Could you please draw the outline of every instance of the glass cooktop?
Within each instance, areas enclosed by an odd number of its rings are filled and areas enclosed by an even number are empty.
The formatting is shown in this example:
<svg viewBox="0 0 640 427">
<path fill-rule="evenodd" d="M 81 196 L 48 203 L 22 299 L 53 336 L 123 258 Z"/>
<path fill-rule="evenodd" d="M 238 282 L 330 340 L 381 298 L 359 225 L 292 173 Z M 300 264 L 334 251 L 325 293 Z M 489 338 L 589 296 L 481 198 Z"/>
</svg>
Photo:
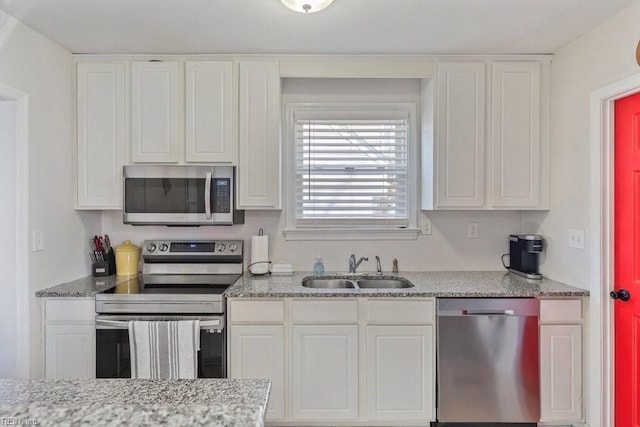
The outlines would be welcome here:
<svg viewBox="0 0 640 427">
<path fill-rule="evenodd" d="M 101 293 L 106 294 L 172 294 L 176 295 L 183 294 L 221 294 L 232 284 L 241 277 L 241 274 L 190 275 L 163 275 L 142 275 L 119 283 L 114 287 Z"/>
</svg>

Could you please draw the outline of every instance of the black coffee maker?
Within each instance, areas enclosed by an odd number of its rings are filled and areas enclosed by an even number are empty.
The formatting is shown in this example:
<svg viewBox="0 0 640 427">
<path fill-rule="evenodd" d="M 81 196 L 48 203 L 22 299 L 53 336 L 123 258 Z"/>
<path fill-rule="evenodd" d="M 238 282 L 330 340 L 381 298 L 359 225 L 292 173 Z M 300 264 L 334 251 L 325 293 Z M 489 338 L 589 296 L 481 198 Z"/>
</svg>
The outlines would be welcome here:
<svg viewBox="0 0 640 427">
<path fill-rule="evenodd" d="M 530 279 L 542 279 L 542 275 L 538 272 L 539 262 L 539 255 L 543 249 L 543 237 L 539 235 L 519 234 L 514 234 L 509 236 L 510 244 L 510 263 L 508 270 L 513 273 L 523 276 Z"/>
</svg>

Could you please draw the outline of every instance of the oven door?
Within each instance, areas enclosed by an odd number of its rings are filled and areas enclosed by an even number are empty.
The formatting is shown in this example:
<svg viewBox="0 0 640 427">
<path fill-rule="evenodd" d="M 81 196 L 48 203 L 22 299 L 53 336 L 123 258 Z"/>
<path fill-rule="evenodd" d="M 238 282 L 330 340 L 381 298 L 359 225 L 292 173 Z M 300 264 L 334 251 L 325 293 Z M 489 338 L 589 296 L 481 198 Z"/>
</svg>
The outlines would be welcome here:
<svg viewBox="0 0 640 427">
<path fill-rule="evenodd" d="M 198 354 L 198 378 L 226 378 L 227 374 L 226 365 L 226 341 L 225 320 L 224 316 L 172 316 L 150 315 L 145 316 L 137 315 L 97 315 L 95 320 L 96 328 L 96 378 L 131 378 L 130 352 L 128 326 L 129 322 L 137 320 L 147 321 L 200 320 L 200 350 Z"/>
</svg>

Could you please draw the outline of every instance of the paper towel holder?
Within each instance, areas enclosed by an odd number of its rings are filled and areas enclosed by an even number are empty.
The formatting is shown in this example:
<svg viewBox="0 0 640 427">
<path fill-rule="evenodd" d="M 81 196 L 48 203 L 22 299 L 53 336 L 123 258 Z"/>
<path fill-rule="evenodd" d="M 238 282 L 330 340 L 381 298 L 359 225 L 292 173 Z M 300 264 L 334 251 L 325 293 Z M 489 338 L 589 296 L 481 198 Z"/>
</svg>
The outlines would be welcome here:
<svg viewBox="0 0 640 427">
<path fill-rule="evenodd" d="M 267 271 L 260 273 L 254 273 L 251 269 L 252 266 L 260 264 L 265 264 L 271 265 L 271 261 L 267 260 L 261 260 L 263 261 L 259 261 L 253 262 L 247 266 L 247 270 L 251 275 L 256 276 L 260 276 L 269 275 L 272 273 L 267 265 Z M 264 232 L 262 228 L 260 228 L 258 232 L 258 236 L 263 236 Z"/>
</svg>

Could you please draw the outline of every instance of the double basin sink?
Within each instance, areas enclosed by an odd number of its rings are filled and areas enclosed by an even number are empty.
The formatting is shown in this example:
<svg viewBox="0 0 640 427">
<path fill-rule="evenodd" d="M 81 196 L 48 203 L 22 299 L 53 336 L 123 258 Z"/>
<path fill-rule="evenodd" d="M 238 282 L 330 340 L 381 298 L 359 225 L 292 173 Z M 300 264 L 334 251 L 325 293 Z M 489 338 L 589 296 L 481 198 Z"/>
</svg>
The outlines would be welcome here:
<svg viewBox="0 0 640 427">
<path fill-rule="evenodd" d="M 329 278 L 317 277 L 305 277 L 302 282 L 302 286 L 309 288 L 342 289 L 371 289 L 410 288 L 414 285 L 404 278 L 364 277 L 333 277 Z"/>
</svg>

